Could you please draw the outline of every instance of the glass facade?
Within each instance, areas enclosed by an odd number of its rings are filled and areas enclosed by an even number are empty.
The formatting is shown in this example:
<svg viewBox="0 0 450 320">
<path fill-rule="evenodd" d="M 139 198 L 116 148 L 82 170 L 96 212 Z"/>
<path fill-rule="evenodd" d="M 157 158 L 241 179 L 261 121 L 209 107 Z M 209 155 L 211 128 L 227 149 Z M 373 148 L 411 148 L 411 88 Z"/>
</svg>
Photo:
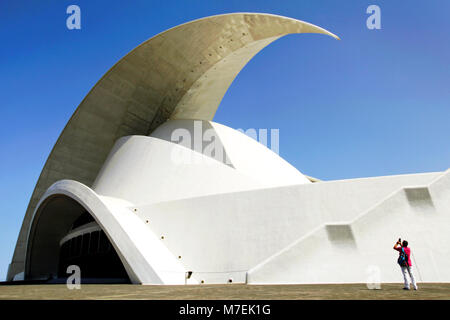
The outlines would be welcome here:
<svg viewBox="0 0 450 320">
<path fill-rule="evenodd" d="M 62 244 L 60 248 L 59 264 L 58 269 L 58 277 L 62 278 L 67 277 L 67 267 L 71 265 L 79 265 L 82 278 L 102 278 L 128 280 L 128 276 L 119 257 L 110 242 L 104 231 L 98 231 L 88 232 L 72 238 Z M 79 227 L 94 220 L 87 218 L 84 214 L 74 222 L 72 229 Z M 81 220 L 82 224 L 79 223 Z"/>
</svg>

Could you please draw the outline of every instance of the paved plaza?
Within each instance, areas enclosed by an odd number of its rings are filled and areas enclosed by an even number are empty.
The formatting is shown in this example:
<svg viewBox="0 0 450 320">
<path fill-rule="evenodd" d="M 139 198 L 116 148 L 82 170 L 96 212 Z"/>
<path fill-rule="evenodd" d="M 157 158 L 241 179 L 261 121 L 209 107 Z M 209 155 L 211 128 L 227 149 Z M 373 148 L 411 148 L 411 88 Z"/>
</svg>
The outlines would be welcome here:
<svg viewBox="0 0 450 320">
<path fill-rule="evenodd" d="M 247 285 L 239 284 L 217 285 L 196 285 L 188 286 L 178 285 L 174 286 L 136 285 L 106 285 L 82 284 L 80 290 L 70 290 L 64 285 L 0 285 L 0 299 L 11 299 L 52 300 L 56 299 L 73 300 L 81 299 L 86 300 L 173 300 L 177 299 L 224 300 L 243 299 L 247 300 L 304 299 L 333 299 L 351 300 L 358 299 L 366 300 L 421 299 L 450 299 L 450 283 L 421 283 L 418 291 L 412 290 L 408 291 L 402 290 L 402 283 L 382 284 L 381 290 L 369 290 L 365 284 L 349 284 L 303 285 Z"/>
</svg>

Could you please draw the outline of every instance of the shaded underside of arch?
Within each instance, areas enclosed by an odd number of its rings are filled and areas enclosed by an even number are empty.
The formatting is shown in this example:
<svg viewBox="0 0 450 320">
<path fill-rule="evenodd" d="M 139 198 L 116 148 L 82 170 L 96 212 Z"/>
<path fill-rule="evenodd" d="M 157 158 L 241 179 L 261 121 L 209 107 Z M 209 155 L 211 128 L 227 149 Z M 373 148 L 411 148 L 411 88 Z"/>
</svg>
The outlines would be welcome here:
<svg viewBox="0 0 450 320">
<path fill-rule="evenodd" d="M 124 201 L 108 197 L 101 197 L 88 187 L 76 181 L 68 180 L 61 180 L 52 185 L 43 196 L 31 218 L 29 231 L 26 236 L 26 255 L 24 263 L 24 277 L 28 280 L 47 278 L 57 274 L 61 239 L 69 232 L 73 222 L 85 212 L 89 213 L 107 237 L 131 282 L 137 284 L 184 284 L 185 271 L 174 256 L 168 251 L 160 241 L 135 214 L 130 214 L 129 203 Z"/>
<path fill-rule="evenodd" d="M 25 280 L 49 280 L 54 281 L 58 278 L 68 278 L 67 268 L 70 264 L 79 266 L 83 280 L 88 279 L 101 282 L 108 277 L 110 281 L 129 282 L 128 275 L 119 257 L 104 231 L 100 228 L 94 232 L 90 232 L 80 235 L 62 244 L 60 240 L 70 232 L 75 222 L 83 215 L 90 215 L 81 204 L 66 195 L 60 195 L 56 194 L 46 199 L 40 206 L 36 213 L 30 232 L 28 241 L 26 267 L 24 275 Z M 91 234 L 97 236 L 91 238 Z"/>
</svg>

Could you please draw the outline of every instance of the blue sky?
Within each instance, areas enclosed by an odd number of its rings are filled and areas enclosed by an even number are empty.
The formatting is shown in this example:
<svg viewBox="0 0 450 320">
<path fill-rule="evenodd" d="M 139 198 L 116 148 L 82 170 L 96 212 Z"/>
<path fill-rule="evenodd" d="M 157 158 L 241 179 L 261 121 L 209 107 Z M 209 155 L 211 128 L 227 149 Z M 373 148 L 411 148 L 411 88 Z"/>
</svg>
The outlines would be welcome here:
<svg viewBox="0 0 450 320">
<path fill-rule="evenodd" d="M 146 39 L 173 26 L 195 19 L 216 14 L 235 12 L 262 12 L 283 15 L 313 23 L 327 29 L 341 37 L 341 42 L 322 35 L 290 35 L 275 42 L 256 56 L 239 75 L 224 98 L 214 120 L 235 128 L 274 128 L 280 130 L 280 155 L 304 173 L 326 180 L 435 171 L 442 171 L 450 167 L 450 60 L 450 1 L 421 1 L 308 0 L 279 1 L 216 0 L 140 1 L 49 0 L 31 1 L 0 1 L 0 93 L 0 196 L 0 280 L 4 279 L 28 202 L 43 165 L 64 126 L 78 105 L 90 89 L 115 62 Z M 66 25 L 66 7 L 76 3 L 81 9 L 81 30 L 67 30 Z M 381 7 L 381 30 L 369 30 L 366 26 L 366 9 L 371 3 Z"/>
</svg>

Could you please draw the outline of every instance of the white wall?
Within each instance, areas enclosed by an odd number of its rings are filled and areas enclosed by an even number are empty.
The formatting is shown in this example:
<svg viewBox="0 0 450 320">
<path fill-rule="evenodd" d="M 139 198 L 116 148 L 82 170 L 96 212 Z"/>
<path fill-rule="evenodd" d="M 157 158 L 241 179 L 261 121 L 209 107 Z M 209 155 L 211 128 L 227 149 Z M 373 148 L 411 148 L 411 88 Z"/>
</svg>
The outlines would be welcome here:
<svg viewBox="0 0 450 320">
<path fill-rule="evenodd" d="M 99 194 L 125 199 L 138 205 L 219 193 L 253 189 L 260 187 L 258 182 L 244 176 L 232 168 L 212 159 L 173 143 L 152 137 L 138 136 L 130 136 L 119 139 L 101 171 L 92 188 Z M 191 159 L 189 163 L 177 163 L 171 158 L 173 154 Z"/>
<path fill-rule="evenodd" d="M 158 236 L 164 236 L 164 243 L 175 256 L 182 256 L 181 261 L 186 268 L 193 271 L 208 283 L 224 283 L 228 278 L 233 277 L 243 282 L 245 271 L 254 267 L 269 257 L 274 255 L 304 236 L 327 223 L 348 222 L 372 207 L 376 207 L 382 200 L 406 185 L 427 184 L 443 173 L 424 174 L 358 179 L 256 190 L 208 196 L 141 206 L 137 211 L 142 220 L 149 220 L 148 227 Z M 278 272 L 283 273 L 289 265 L 284 259 L 282 264 L 277 264 Z M 332 282 L 345 281 L 345 277 L 335 276 Z M 390 247 L 386 254 L 391 257 Z M 397 240 L 396 235 L 388 241 Z M 372 239 L 378 242 L 378 235 Z"/>
<path fill-rule="evenodd" d="M 200 196 L 249 190 L 286 185 L 311 184 L 309 180 L 296 169 L 276 154 L 258 142 L 238 131 L 209 121 L 185 120 L 171 120 L 160 126 L 150 137 L 140 136 L 129 136 L 119 139 L 114 146 L 92 187 L 99 194 L 125 199 L 139 205 Z M 172 134 L 177 130 L 184 130 L 194 140 L 197 134 L 194 129 L 195 125 L 200 125 L 199 150 L 195 149 L 195 141 L 188 146 L 178 143 L 172 142 Z M 224 149 L 224 156 L 218 160 L 207 154 L 209 142 L 202 139 L 202 134 L 209 128 L 217 143 L 215 147 Z M 228 155 L 229 161 L 225 160 Z"/>
<path fill-rule="evenodd" d="M 248 273 L 248 283 L 338 283 L 353 282 L 366 283 L 375 277 L 382 282 L 401 282 L 402 278 L 399 265 L 395 262 L 399 254 L 391 248 L 399 237 L 408 240 L 412 252 L 413 272 L 418 282 L 450 282 L 450 250 L 447 245 L 449 241 L 448 227 L 450 226 L 450 207 L 442 206 L 442 195 L 449 195 L 450 187 L 450 170 L 446 175 L 436 179 L 429 184 L 402 188 L 377 205 L 365 211 L 350 221 L 342 221 L 338 224 L 328 223 L 317 228 L 252 269 Z M 442 180 L 448 182 L 443 185 Z"/>
<path fill-rule="evenodd" d="M 241 173 L 260 183 L 263 187 L 271 187 L 298 184 L 307 184 L 311 183 L 307 178 L 294 167 L 266 146 L 241 132 L 221 124 L 210 121 L 192 120 L 172 120 L 166 122 L 157 128 L 150 136 L 153 137 L 173 142 L 173 133 L 177 130 L 186 130 L 192 138 L 201 141 L 201 147 L 195 148 L 194 142 L 187 145 L 181 141 L 181 144 L 188 147 L 192 150 L 199 151 L 206 155 L 208 154 L 208 146 L 215 140 L 216 146 L 224 149 L 224 157 L 215 157 L 223 161 L 228 160 L 228 164 Z M 266 144 L 270 143 L 270 132 L 268 132 Z M 206 133 L 209 129 L 210 136 Z"/>
<path fill-rule="evenodd" d="M 134 283 L 184 283 L 184 272 L 194 271 L 192 282 L 226 283 L 230 280 L 240 283 L 300 283 L 365 282 L 369 266 L 374 265 L 381 270 L 381 281 L 401 281 L 392 245 L 399 236 L 408 238 L 421 271 L 420 281 L 450 281 L 450 257 L 447 247 L 435 245 L 448 242 L 450 173 L 430 173 L 311 183 L 298 171 L 278 156 L 252 139 L 230 128 L 207 121 L 201 122 L 202 128 L 211 128 L 217 140 L 225 149 L 226 157 L 218 160 L 202 153 L 208 144 L 202 141 L 200 152 L 193 144 L 188 146 L 171 142 L 172 134 L 178 127 L 195 136 L 195 121 L 167 121 L 151 136 L 127 136 L 117 141 L 91 189 L 76 182 L 60 182 L 46 192 L 64 192 L 86 206 L 110 238 Z"/>
</svg>

